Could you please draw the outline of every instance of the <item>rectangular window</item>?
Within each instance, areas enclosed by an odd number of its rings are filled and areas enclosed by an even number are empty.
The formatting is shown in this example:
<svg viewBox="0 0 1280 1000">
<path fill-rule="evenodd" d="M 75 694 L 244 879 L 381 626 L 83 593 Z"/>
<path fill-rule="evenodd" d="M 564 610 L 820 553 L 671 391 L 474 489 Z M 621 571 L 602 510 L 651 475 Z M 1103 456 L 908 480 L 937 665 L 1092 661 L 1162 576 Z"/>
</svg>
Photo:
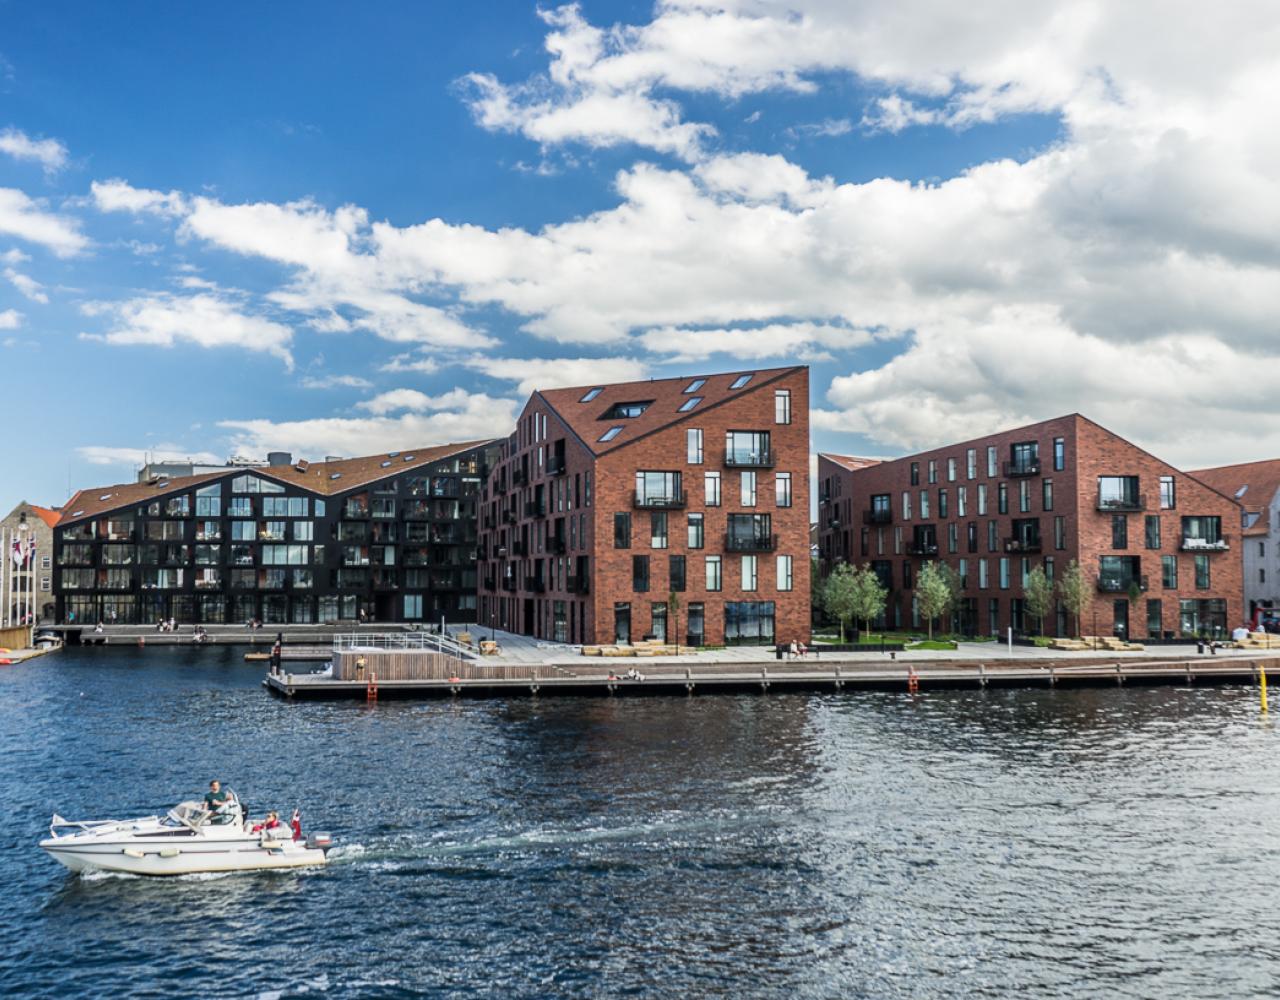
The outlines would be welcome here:
<svg viewBox="0 0 1280 1000">
<path fill-rule="evenodd" d="M 671 555 L 669 559 L 669 583 L 671 591 L 682 592 L 686 590 L 686 557 L 682 555 Z"/>
<path fill-rule="evenodd" d="M 904 589 L 912 589 L 912 564 L 910 560 L 903 562 L 903 583 Z"/>
<path fill-rule="evenodd" d="M 704 545 L 704 515 L 700 513 L 689 513 L 688 517 L 687 532 L 687 546 L 691 549 L 702 549 Z"/>
<path fill-rule="evenodd" d="M 1160 599 L 1148 599 L 1146 603 L 1147 615 L 1147 638 L 1157 639 L 1162 637 L 1162 603 Z"/>
<path fill-rule="evenodd" d="M 948 553 L 955 554 L 958 550 L 958 525 L 955 521 L 948 524 Z"/>
<path fill-rule="evenodd" d="M 987 474 L 988 478 L 995 478 L 998 474 L 998 459 L 996 446 L 987 446 Z"/>
<path fill-rule="evenodd" d="M 1002 481 L 998 484 L 997 495 L 997 512 L 1000 514 L 1008 514 L 1008 496 L 1007 483 Z"/>
<path fill-rule="evenodd" d="M 756 472 L 744 470 L 740 472 L 740 480 L 741 506 L 756 506 Z"/>
<path fill-rule="evenodd" d="M 967 526 L 967 549 L 969 553 L 976 553 L 978 550 L 978 539 L 977 522 L 969 522 Z"/>
<path fill-rule="evenodd" d="M 703 464 L 703 433 L 701 429 L 687 429 L 687 463 L 692 464 Z"/>
<path fill-rule="evenodd" d="M 1030 511 L 1030 480 L 1024 479 L 1019 482 L 1019 511 L 1025 513 Z"/>
<path fill-rule="evenodd" d="M 985 589 L 989 586 L 988 569 L 988 560 L 985 558 L 978 558 L 978 585 L 979 589 Z"/>
<path fill-rule="evenodd" d="M 1001 590 L 1008 589 L 1010 584 L 1009 567 L 1009 560 L 1006 556 L 999 559 L 999 586 Z"/>
<path fill-rule="evenodd" d="M 778 555 L 776 559 L 776 568 L 777 590 L 787 592 L 793 590 L 792 561 L 792 555 Z"/>
<path fill-rule="evenodd" d="M 1162 586 L 1166 589 L 1177 589 L 1178 585 L 1178 564 L 1177 557 L 1173 555 L 1164 555 L 1161 560 L 1162 566 Z"/>
<path fill-rule="evenodd" d="M 791 394 L 789 390 L 775 390 L 775 424 L 783 425 L 791 423 Z"/>
<path fill-rule="evenodd" d="M 633 591 L 642 593 L 648 591 L 650 582 L 649 571 L 649 556 L 645 555 L 633 556 L 632 566 L 633 570 Z"/>
<path fill-rule="evenodd" d="M 1160 505 L 1161 509 L 1176 509 L 1176 493 L 1174 476 L 1160 476 Z"/>
<path fill-rule="evenodd" d="M 787 472 L 780 472 L 775 474 L 775 498 L 777 507 L 792 507 L 791 473 Z"/>
<path fill-rule="evenodd" d="M 1127 549 L 1127 516 L 1123 515 L 1113 515 L 1112 520 L 1112 543 L 1111 548 L 1119 550 Z"/>
<path fill-rule="evenodd" d="M 1065 440 L 1060 437 L 1053 440 L 1053 467 L 1055 471 L 1063 471 L 1065 468 Z"/>
<path fill-rule="evenodd" d="M 902 496 L 902 516 L 903 520 L 911 520 L 912 516 L 912 508 L 911 495 L 909 491 L 903 491 Z"/>
<path fill-rule="evenodd" d="M 708 472 L 704 474 L 705 497 L 705 506 L 721 506 L 721 481 L 719 472 Z"/>
<path fill-rule="evenodd" d="M 753 555 L 745 555 L 741 557 L 742 589 L 745 591 L 753 591 L 757 590 L 757 557 Z"/>
<path fill-rule="evenodd" d="M 987 515 L 987 483 L 979 483 L 976 488 L 977 490 L 977 515 Z"/>
<path fill-rule="evenodd" d="M 922 489 L 919 494 L 920 514 L 921 519 L 927 520 L 930 516 L 929 493 L 928 489 Z"/>
<path fill-rule="evenodd" d="M 957 516 L 963 519 L 967 514 L 967 487 L 961 486 L 957 488 Z"/>
<path fill-rule="evenodd" d="M 1157 515 L 1147 515 L 1144 520 L 1144 535 L 1145 547 L 1148 549 L 1159 549 L 1161 546 L 1161 540 L 1160 517 Z"/>
<path fill-rule="evenodd" d="M 949 498 L 947 489 L 943 488 L 938 491 L 938 518 L 943 519 L 948 517 Z"/>
<path fill-rule="evenodd" d="M 1042 510 L 1050 513 L 1053 509 L 1053 481 L 1050 479 L 1044 479 L 1042 485 Z"/>
<path fill-rule="evenodd" d="M 664 511 L 654 511 L 650 513 L 651 523 L 651 549 L 666 549 L 668 545 L 668 513 Z"/>
<path fill-rule="evenodd" d="M 999 552 L 999 522 L 991 519 L 988 523 L 988 552 Z"/>
<path fill-rule="evenodd" d="M 931 458 L 928 462 L 928 484 L 936 484 L 937 480 L 937 461 Z"/>
<path fill-rule="evenodd" d="M 614 548 L 631 548 L 631 514 L 624 512 L 614 514 Z"/>
<path fill-rule="evenodd" d="M 1060 515 L 1054 517 L 1054 547 L 1058 550 L 1065 550 L 1066 546 L 1065 531 L 1065 517 Z"/>
<path fill-rule="evenodd" d="M 920 481 L 919 472 L 919 462 L 912 462 L 910 465 L 910 485 L 914 486 L 918 486 Z"/>
<path fill-rule="evenodd" d="M 953 482 L 956 480 L 957 472 L 957 464 L 955 458 L 947 458 L 947 478 L 949 482 Z"/>
<path fill-rule="evenodd" d="M 711 592 L 718 592 L 722 590 L 722 573 L 721 556 L 705 556 L 706 591 Z"/>
<path fill-rule="evenodd" d="M 1205 590 L 1210 589 L 1211 585 L 1210 566 L 1210 556 L 1198 554 L 1194 556 L 1195 580 L 1195 587 L 1199 590 Z"/>
<path fill-rule="evenodd" d="M 977 475 L 977 450 L 974 448 L 968 448 L 966 454 L 967 478 L 971 480 L 975 479 Z"/>
</svg>

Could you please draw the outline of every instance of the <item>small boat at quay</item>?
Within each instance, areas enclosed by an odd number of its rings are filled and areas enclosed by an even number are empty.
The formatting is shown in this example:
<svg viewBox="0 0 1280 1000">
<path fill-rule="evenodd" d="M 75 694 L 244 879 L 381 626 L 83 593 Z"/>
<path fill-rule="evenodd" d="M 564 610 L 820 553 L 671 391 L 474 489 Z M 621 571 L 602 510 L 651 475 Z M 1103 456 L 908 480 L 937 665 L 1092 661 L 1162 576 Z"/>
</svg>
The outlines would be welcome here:
<svg viewBox="0 0 1280 1000">
<path fill-rule="evenodd" d="M 68 821 L 54 813 L 48 837 L 38 845 L 60 863 L 75 872 L 101 871 L 152 876 L 171 876 L 200 873 L 247 871 L 324 865 L 333 842 L 330 834 L 317 832 L 303 838 L 299 814 L 295 811 L 292 825 L 268 826 L 266 820 L 251 821 L 235 794 L 230 792 L 225 806 L 209 811 L 202 802 L 184 801 L 164 814 L 125 820 Z"/>
</svg>

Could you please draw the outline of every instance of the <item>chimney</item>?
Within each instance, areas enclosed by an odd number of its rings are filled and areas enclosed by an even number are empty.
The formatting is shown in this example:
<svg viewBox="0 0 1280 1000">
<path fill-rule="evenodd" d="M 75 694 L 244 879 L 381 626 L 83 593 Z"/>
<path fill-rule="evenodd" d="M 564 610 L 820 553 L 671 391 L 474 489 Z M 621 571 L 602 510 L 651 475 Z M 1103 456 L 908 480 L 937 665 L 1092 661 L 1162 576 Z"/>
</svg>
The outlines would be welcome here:
<svg viewBox="0 0 1280 1000">
<path fill-rule="evenodd" d="M 289 466 L 293 464 L 291 452 L 274 451 L 267 454 L 267 461 L 269 466 Z"/>
</svg>

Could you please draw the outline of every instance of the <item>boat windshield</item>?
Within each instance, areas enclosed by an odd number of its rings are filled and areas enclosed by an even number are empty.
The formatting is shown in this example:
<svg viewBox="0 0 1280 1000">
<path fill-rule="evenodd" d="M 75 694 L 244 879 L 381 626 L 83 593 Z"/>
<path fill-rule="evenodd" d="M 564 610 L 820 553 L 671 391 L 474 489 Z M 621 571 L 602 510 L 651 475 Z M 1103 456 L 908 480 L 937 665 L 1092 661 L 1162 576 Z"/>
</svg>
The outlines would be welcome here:
<svg viewBox="0 0 1280 1000">
<path fill-rule="evenodd" d="M 183 826 L 194 828 L 200 825 L 200 821 L 206 812 L 201 802 L 188 801 L 179 804 L 169 811 L 164 822 L 165 826 Z"/>
</svg>

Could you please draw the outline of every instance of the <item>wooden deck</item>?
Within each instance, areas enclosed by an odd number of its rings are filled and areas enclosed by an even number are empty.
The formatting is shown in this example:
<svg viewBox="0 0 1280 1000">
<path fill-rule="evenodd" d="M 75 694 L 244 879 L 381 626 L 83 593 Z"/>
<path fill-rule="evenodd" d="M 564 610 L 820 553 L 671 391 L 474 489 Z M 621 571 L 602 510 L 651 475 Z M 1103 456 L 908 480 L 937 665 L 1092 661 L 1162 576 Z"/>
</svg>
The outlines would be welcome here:
<svg viewBox="0 0 1280 1000">
<path fill-rule="evenodd" d="M 698 666 L 644 664 L 643 681 L 612 677 L 595 662 L 581 666 L 468 664 L 448 677 L 341 679 L 317 674 L 269 673 L 263 683 L 273 693 L 289 699 L 350 698 L 517 697 L 535 695 L 653 695 L 801 691 L 840 691 L 848 689 L 901 691 L 999 687 L 1032 688 L 1098 686 L 1257 683 L 1261 669 L 1271 675 L 1280 673 L 1280 657 L 1106 661 L 1005 661 L 998 664 L 896 663 L 892 667 L 859 663 L 790 664 L 745 670 L 742 665 Z"/>
</svg>

